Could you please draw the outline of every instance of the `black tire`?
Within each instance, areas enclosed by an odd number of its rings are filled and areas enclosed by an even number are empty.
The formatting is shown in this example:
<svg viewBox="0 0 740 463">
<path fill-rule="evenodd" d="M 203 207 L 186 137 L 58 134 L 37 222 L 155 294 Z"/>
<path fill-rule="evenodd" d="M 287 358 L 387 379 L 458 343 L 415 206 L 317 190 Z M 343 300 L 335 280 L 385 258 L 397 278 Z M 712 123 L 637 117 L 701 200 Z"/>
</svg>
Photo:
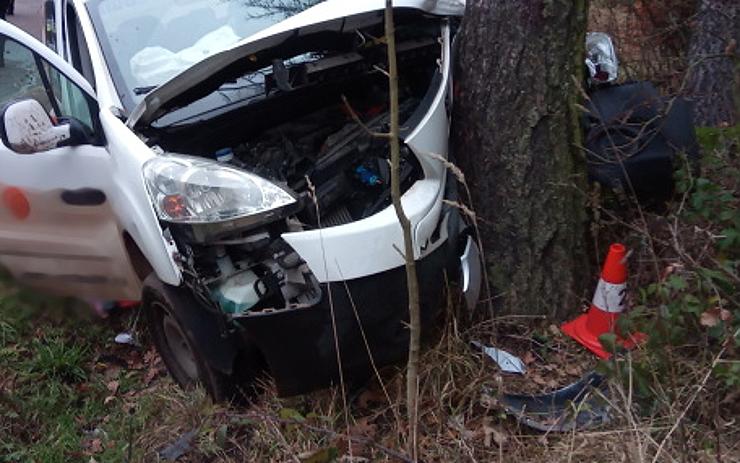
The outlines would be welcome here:
<svg viewBox="0 0 740 463">
<path fill-rule="evenodd" d="M 145 294 L 143 309 L 151 337 L 155 346 L 173 379 L 183 388 L 189 389 L 201 384 L 215 402 L 220 402 L 233 399 L 239 388 L 232 376 L 220 371 L 211 364 L 200 347 L 193 330 L 198 327 L 188 326 L 187 320 L 192 319 L 184 312 L 190 310 L 204 310 L 186 289 L 167 287 L 165 292 L 149 289 Z M 225 342 L 221 338 L 214 341 Z"/>
</svg>

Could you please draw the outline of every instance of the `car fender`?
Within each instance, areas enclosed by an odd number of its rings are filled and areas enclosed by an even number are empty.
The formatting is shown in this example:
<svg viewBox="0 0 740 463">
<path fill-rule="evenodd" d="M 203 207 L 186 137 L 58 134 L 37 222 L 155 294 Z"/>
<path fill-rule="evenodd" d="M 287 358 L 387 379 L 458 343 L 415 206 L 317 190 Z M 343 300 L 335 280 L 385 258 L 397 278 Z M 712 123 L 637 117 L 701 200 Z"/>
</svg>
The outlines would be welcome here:
<svg viewBox="0 0 740 463">
<path fill-rule="evenodd" d="M 151 149 L 108 110 L 102 109 L 100 113 L 101 124 L 105 132 L 112 164 L 112 181 L 116 184 L 115 195 L 111 200 L 116 215 L 122 230 L 130 235 L 160 280 L 173 286 L 179 286 L 182 281 L 180 270 L 174 258 L 177 251 L 174 241 L 166 238 L 150 200 L 144 181 L 142 169 L 145 162 L 155 156 Z"/>
<path fill-rule="evenodd" d="M 231 375 L 234 369 L 234 361 L 239 351 L 237 343 L 232 336 L 223 336 L 216 316 L 202 307 L 192 295 L 188 289 L 168 285 L 159 280 L 156 275 L 152 274 L 145 280 L 142 301 L 142 305 L 145 309 L 154 296 L 158 294 L 169 304 L 183 309 L 178 312 L 185 329 L 198 345 L 198 349 L 210 366 L 224 374 Z"/>
</svg>

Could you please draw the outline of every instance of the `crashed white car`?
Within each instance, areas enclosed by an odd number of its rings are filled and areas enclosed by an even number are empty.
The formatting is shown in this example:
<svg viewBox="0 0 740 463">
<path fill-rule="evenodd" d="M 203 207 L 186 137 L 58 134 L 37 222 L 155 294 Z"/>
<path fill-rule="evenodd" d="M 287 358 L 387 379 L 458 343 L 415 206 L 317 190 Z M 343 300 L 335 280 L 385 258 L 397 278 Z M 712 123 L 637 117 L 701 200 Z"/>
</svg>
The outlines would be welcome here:
<svg viewBox="0 0 740 463">
<path fill-rule="evenodd" d="M 0 264 L 22 284 L 59 294 L 98 300 L 140 300 L 153 340 L 173 377 L 183 386 L 200 383 L 217 399 L 229 397 L 235 384 L 266 370 L 274 379 L 280 394 L 290 395 L 325 386 L 339 378 L 338 347 L 345 379 L 361 382 L 369 376 L 371 356 L 379 367 L 405 358 L 409 337 L 404 321 L 408 316 L 401 228 L 391 205 L 387 140 L 374 137 L 353 119 L 356 114 L 371 131 L 385 131 L 389 121 L 382 0 L 345 0 L 281 2 L 273 9 L 230 0 L 58 0 L 46 3 L 46 46 L 2 20 L 0 38 L 4 58 L 0 68 Z M 444 199 L 456 200 L 456 187 L 438 158 L 447 155 L 451 90 L 451 44 L 464 3 L 459 0 L 396 0 L 403 147 L 401 168 L 404 209 L 411 220 L 422 293 L 422 321 L 429 326 L 441 305 L 445 282 L 459 280 L 467 301 L 474 305 L 480 281 L 478 252 L 464 219 Z"/>
</svg>

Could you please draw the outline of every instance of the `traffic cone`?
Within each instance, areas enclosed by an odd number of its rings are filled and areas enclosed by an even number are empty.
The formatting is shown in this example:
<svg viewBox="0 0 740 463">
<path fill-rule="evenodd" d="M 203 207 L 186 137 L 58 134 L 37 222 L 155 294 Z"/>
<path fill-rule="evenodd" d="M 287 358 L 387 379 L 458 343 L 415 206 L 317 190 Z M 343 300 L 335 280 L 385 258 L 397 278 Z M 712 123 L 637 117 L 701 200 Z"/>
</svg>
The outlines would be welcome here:
<svg viewBox="0 0 740 463">
<path fill-rule="evenodd" d="M 562 331 L 580 343 L 602 359 L 608 359 L 611 354 L 605 351 L 599 339 L 602 334 L 615 332 L 617 319 L 625 309 L 625 303 L 627 272 L 626 262 L 627 252 L 625 245 L 617 243 L 611 245 L 603 267 L 601 276 L 588 312 L 569 322 L 562 325 Z M 644 338 L 645 334 L 633 334 L 627 339 L 618 338 L 618 343 L 628 349 L 633 347 Z"/>
</svg>

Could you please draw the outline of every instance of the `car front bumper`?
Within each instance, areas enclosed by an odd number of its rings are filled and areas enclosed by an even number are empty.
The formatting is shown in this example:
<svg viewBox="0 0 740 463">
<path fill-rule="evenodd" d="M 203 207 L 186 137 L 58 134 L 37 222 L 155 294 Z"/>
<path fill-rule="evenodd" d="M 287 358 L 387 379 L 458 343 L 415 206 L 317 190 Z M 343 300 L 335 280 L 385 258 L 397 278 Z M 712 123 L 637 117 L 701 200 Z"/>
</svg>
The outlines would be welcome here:
<svg viewBox="0 0 740 463">
<path fill-rule="evenodd" d="M 322 284 L 324 295 L 319 303 L 311 307 L 253 314 L 239 320 L 246 336 L 263 354 L 281 396 L 287 396 L 299 394 L 338 383 L 340 358 L 345 381 L 351 384 L 366 381 L 372 372 L 371 358 L 377 368 L 398 363 L 407 357 L 409 338 L 407 326 L 408 320 L 408 303 L 405 267 L 402 266 L 373 275 L 344 282 Z M 468 292 L 477 290 L 474 284 L 481 280 L 475 273 L 480 266 L 471 265 L 461 270 L 462 257 L 470 252 L 471 239 L 461 234 L 459 211 L 450 207 L 441 225 L 449 230 L 447 239 L 435 249 L 416 261 L 421 300 L 422 333 L 427 332 L 445 302 L 444 293 L 448 281 L 468 281 Z"/>
</svg>

